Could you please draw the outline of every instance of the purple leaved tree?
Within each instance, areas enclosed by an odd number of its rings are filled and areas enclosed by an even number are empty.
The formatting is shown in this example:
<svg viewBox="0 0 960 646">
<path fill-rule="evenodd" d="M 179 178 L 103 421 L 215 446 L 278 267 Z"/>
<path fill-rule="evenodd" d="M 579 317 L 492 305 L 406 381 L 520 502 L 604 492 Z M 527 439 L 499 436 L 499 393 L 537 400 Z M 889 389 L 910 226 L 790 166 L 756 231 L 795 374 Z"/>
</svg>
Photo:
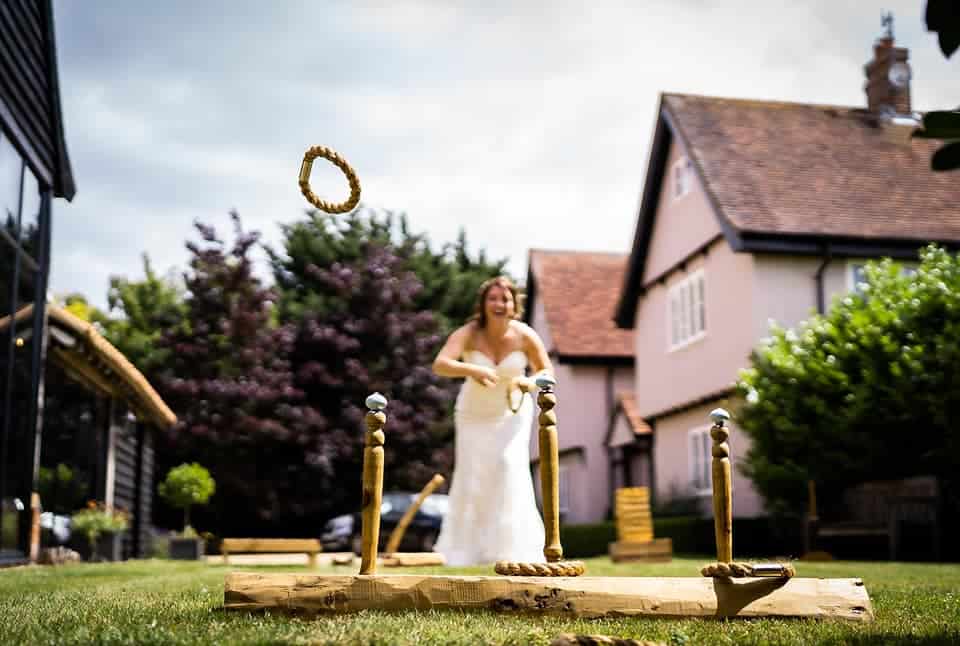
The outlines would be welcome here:
<svg viewBox="0 0 960 646">
<path fill-rule="evenodd" d="M 314 291 L 323 295 L 323 308 L 305 312 L 299 320 L 293 356 L 297 385 L 328 426 L 309 457 L 326 473 L 334 473 L 336 480 L 322 483 L 333 512 L 359 509 L 363 439 L 364 398 L 374 391 L 382 392 L 390 401 L 387 409 L 385 490 L 419 490 L 437 470 L 448 475 L 451 462 L 449 412 L 455 383 L 435 377 L 429 366 L 441 340 L 435 315 L 416 306 L 416 298 L 423 286 L 391 245 L 377 240 L 361 241 L 355 258 L 331 261 L 326 267 L 308 264 L 304 272 Z"/>
<path fill-rule="evenodd" d="M 186 244 L 191 256 L 185 277 L 185 321 L 164 331 L 159 345 L 169 351 L 157 383 L 162 396 L 179 416 L 179 423 L 159 444 L 158 466 L 162 471 L 184 460 L 196 461 L 209 468 L 219 487 L 211 505 L 218 531 L 276 531 L 292 535 L 317 529 L 303 524 L 302 518 L 324 511 L 325 504 L 319 498 L 315 482 L 332 476 L 330 464 L 318 458 L 326 444 L 327 420 L 313 408 L 305 404 L 304 393 L 295 387 L 290 355 L 296 338 L 294 326 L 273 323 L 273 293 L 254 275 L 251 255 L 260 234 L 243 230 L 238 214 L 232 213 L 235 237 L 231 245 L 224 241 L 212 227 L 197 223 L 200 240 Z"/>
</svg>

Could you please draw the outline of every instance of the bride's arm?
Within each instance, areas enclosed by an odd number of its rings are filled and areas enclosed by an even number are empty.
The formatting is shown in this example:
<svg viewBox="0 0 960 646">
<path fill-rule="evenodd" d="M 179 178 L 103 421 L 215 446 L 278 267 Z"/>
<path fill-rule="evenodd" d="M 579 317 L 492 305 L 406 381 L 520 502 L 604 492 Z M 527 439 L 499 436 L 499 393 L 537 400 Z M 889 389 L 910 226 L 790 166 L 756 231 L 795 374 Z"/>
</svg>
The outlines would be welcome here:
<svg viewBox="0 0 960 646">
<path fill-rule="evenodd" d="M 544 345 L 539 336 L 533 328 L 525 324 L 520 324 L 523 337 L 523 348 L 531 368 L 534 373 L 531 377 L 523 377 L 516 380 L 517 385 L 528 392 L 533 392 L 536 388 L 535 379 L 538 374 L 546 374 L 553 375 L 554 368 Z"/>
<path fill-rule="evenodd" d="M 471 377 L 486 385 L 493 385 L 496 381 L 496 372 L 482 366 L 465 362 L 459 360 L 463 353 L 471 332 L 471 323 L 463 326 L 450 335 L 435 359 L 432 365 L 433 372 L 439 376 L 456 378 L 461 377 Z M 494 383 L 487 384 L 488 380 Z"/>
</svg>

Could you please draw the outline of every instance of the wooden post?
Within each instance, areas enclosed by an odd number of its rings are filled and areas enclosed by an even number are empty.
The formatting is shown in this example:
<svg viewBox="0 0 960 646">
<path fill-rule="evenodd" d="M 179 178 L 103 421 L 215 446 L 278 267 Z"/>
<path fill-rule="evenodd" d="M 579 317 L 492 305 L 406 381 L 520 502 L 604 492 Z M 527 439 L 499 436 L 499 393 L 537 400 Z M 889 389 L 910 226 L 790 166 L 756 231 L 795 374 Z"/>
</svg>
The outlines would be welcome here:
<svg viewBox="0 0 960 646">
<path fill-rule="evenodd" d="M 713 441 L 712 452 L 712 476 L 714 520 L 718 563 L 732 563 L 732 503 L 730 450 L 728 442 L 729 430 L 724 425 L 730 418 L 729 413 L 720 407 L 709 413 L 713 423 L 710 434 Z"/>
<path fill-rule="evenodd" d="M 383 430 L 386 420 L 383 410 L 387 405 L 387 399 L 379 393 L 374 393 L 365 400 L 369 410 L 365 418 L 367 430 L 365 441 L 362 476 L 363 480 L 361 516 L 362 520 L 362 546 L 360 575 L 375 575 L 376 569 L 380 524 L 380 515 L 382 500 L 384 461 L 384 446 L 385 436 Z"/>
<path fill-rule="evenodd" d="M 409 506 L 393 531 L 387 543 L 385 551 L 388 555 L 396 552 L 399 548 L 400 543 L 410 523 L 425 500 L 433 491 L 445 481 L 442 475 L 436 473 L 421 491 L 415 501 Z"/>
<path fill-rule="evenodd" d="M 556 414 L 553 410 L 556 404 L 556 397 L 553 391 L 556 381 L 551 375 L 540 375 L 535 379 L 539 390 L 537 401 L 540 411 L 538 419 L 539 430 L 540 473 L 545 534 L 544 555 L 548 563 L 562 561 L 563 555 L 559 530 L 559 467 L 557 423 Z"/>
<path fill-rule="evenodd" d="M 29 553 L 29 558 L 32 563 L 36 563 L 39 556 L 41 537 L 41 502 L 39 493 L 32 491 L 31 498 L 31 519 L 30 530 Z"/>
</svg>

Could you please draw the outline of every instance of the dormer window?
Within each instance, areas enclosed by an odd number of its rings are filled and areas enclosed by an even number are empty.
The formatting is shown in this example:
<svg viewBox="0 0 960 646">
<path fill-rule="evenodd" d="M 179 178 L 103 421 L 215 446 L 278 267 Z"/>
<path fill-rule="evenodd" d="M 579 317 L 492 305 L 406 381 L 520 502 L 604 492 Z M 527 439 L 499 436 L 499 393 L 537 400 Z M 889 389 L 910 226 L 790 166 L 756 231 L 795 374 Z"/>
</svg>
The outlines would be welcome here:
<svg viewBox="0 0 960 646">
<path fill-rule="evenodd" d="M 692 164 L 688 157 L 683 156 L 674 164 L 673 171 L 673 195 L 675 199 L 682 197 L 690 191 L 693 180 L 693 171 Z"/>
</svg>

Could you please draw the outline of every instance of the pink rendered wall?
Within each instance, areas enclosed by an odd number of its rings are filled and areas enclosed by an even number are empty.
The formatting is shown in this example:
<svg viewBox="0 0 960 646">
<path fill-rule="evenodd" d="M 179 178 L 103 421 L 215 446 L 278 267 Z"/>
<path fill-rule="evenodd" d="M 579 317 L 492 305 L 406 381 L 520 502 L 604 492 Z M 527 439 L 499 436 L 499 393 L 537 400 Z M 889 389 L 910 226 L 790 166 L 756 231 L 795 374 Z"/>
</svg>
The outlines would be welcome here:
<svg viewBox="0 0 960 646">
<path fill-rule="evenodd" d="M 691 495 L 688 435 L 691 430 L 710 427 L 709 412 L 717 407 L 728 408 L 729 400 L 716 400 L 689 410 L 656 420 L 654 452 L 656 487 L 655 495 L 658 504 L 665 502 L 674 495 Z M 749 439 L 732 423 L 729 440 L 733 465 L 733 514 L 737 517 L 754 517 L 765 513 L 762 501 L 749 480 L 741 474 L 738 467 L 749 446 Z M 706 515 L 712 513 L 712 499 L 708 493 L 701 496 L 701 511 Z"/>
<path fill-rule="evenodd" d="M 686 269 L 675 272 L 662 284 L 652 285 L 639 301 L 636 320 L 636 398 L 640 415 L 646 418 L 734 385 L 739 368 L 743 367 L 755 342 L 752 311 L 753 261 L 750 254 L 735 254 L 722 238 L 711 246 L 706 256 L 699 256 L 689 262 Z M 669 315 L 667 294 L 670 287 L 701 268 L 704 272 L 706 324 L 705 335 L 682 347 L 671 350 L 668 334 Z"/>
<path fill-rule="evenodd" d="M 607 367 L 596 365 L 573 365 L 561 362 L 553 354 L 552 359 L 558 384 L 556 388 L 559 444 L 560 451 L 579 447 L 583 450 L 581 459 L 570 456 L 562 460 L 570 486 L 570 508 L 564 522 L 577 523 L 597 522 L 603 520 L 609 506 L 610 485 L 608 456 L 604 443 L 610 416 L 607 400 Z M 538 333 L 549 351 L 554 348 L 542 301 L 536 301 L 531 313 L 530 324 Z M 629 366 L 614 367 L 612 382 L 613 393 L 633 390 L 633 368 Z M 539 458 L 538 433 L 533 429 L 530 448 L 531 460 Z M 539 482 L 535 481 L 539 496 Z"/>
<path fill-rule="evenodd" d="M 557 362 L 555 368 L 558 384 L 556 388 L 558 402 L 557 406 L 559 450 L 582 448 L 582 468 L 572 468 L 568 477 L 571 487 L 571 505 L 565 521 L 576 524 L 602 521 L 609 510 L 610 488 L 609 457 L 604 442 L 611 413 L 607 405 L 607 367 L 594 365 L 573 365 Z M 614 368 L 612 380 L 614 393 L 633 388 L 633 367 L 623 366 Z M 540 456 L 536 431 L 531 434 L 531 460 Z"/>
<path fill-rule="evenodd" d="M 657 211 L 644 271 L 644 282 L 656 278 L 677 262 L 691 253 L 720 232 L 720 228 L 706 194 L 698 181 L 693 181 L 690 192 L 680 197 L 673 197 L 673 168 L 684 152 L 675 137 L 667 158 L 666 173 L 657 206 Z"/>
</svg>

